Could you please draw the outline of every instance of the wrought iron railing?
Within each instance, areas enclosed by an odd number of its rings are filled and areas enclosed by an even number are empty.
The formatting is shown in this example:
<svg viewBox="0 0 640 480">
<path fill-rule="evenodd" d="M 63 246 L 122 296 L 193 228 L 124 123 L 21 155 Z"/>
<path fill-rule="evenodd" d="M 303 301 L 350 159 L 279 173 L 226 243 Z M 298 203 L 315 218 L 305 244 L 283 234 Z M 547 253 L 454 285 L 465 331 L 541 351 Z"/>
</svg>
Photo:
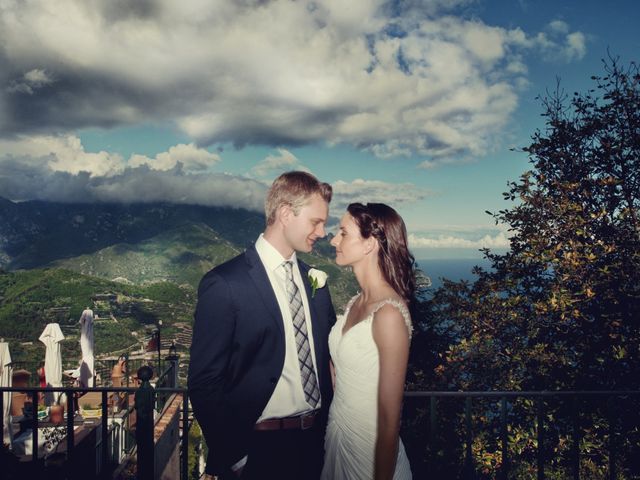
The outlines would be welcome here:
<svg viewBox="0 0 640 480">
<path fill-rule="evenodd" d="M 96 382 L 96 386 L 105 386 L 110 385 L 111 375 L 114 365 L 119 361 L 116 359 L 101 359 L 95 358 L 94 370 L 97 377 Z M 133 374 L 142 366 L 152 364 L 155 371 L 160 371 L 157 358 L 152 359 L 144 358 L 133 358 L 129 357 L 128 352 L 122 355 L 126 360 L 127 371 L 123 377 L 123 383 L 128 382 Z M 25 361 L 20 360 L 12 362 L 12 368 L 15 373 L 18 370 L 25 370 L 29 373 L 28 386 L 33 387 L 39 386 L 38 368 L 42 366 L 44 362 L 36 361 Z M 63 371 L 74 369 L 78 367 L 77 363 L 65 362 L 62 367 Z M 63 383 L 72 383 L 73 379 L 63 377 Z M 170 369 L 173 365 L 167 365 Z M 165 361 L 162 366 L 166 365 Z"/>
<path fill-rule="evenodd" d="M 455 472 L 447 472 L 445 478 L 496 478 L 500 479 L 517 478 L 516 468 L 519 461 L 510 444 L 510 427 L 531 420 L 533 424 L 530 431 L 535 449 L 531 477 L 543 480 L 548 474 L 546 468 L 553 459 L 553 452 L 543 446 L 556 434 L 560 424 L 568 429 L 571 439 L 568 454 L 566 478 L 580 479 L 582 450 L 580 444 L 594 417 L 590 414 L 597 410 L 606 423 L 608 440 L 605 444 L 608 456 L 602 468 L 604 479 L 636 478 L 635 473 L 621 472 L 619 467 L 621 455 L 617 439 L 626 438 L 625 433 L 635 428 L 640 431 L 640 423 L 623 425 L 620 418 L 635 407 L 636 414 L 633 421 L 640 419 L 640 391 L 532 391 L 518 392 L 496 391 L 492 392 L 405 392 L 405 417 L 418 416 L 415 405 L 422 405 L 420 416 L 424 416 L 427 425 L 413 426 L 414 431 L 422 429 L 424 434 L 418 444 L 406 444 L 413 468 L 422 462 L 425 468 L 414 468 L 415 479 L 420 478 L 423 471 L 442 472 L 437 463 L 443 460 L 436 454 L 421 457 L 421 451 L 439 452 L 444 449 L 461 451 L 458 458 L 461 468 Z M 27 392 L 36 406 L 40 393 L 48 391 L 64 392 L 71 401 L 67 402 L 66 435 L 66 453 L 68 462 L 74 462 L 74 431 L 75 395 L 88 391 L 99 391 L 102 397 L 100 438 L 97 447 L 102 471 L 109 471 L 119 457 L 119 448 L 129 453 L 137 446 L 138 479 L 153 474 L 153 454 L 149 455 L 153 448 L 153 429 L 144 431 L 138 423 L 134 445 L 118 445 L 122 440 L 119 428 L 126 428 L 126 421 L 120 426 L 109 426 L 109 395 L 122 392 L 139 396 L 143 389 L 150 399 L 147 403 L 136 401 L 136 415 L 138 420 L 145 415 L 153 417 L 153 407 L 162 408 L 171 395 L 181 395 L 180 420 L 180 479 L 187 480 L 189 471 L 188 458 L 190 415 L 187 390 L 173 385 L 167 388 L 176 377 L 170 366 L 158 379 L 155 388 L 107 387 L 89 389 L 67 388 L 0 388 L 2 392 Z M 482 473 L 476 451 L 472 452 L 472 444 L 482 429 L 489 430 L 495 439 L 500 460 L 493 472 Z M 34 414 L 30 421 L 33 448 L 31 462 L 38 463 L 38 426 L 41 421 Z M 460 445 L 442 444 L 444 436 L 454 430 L 461 439 Z M 526 418 L 516 416 L 523 411 L 521 402 L 528 402 Z M 125 415 L 133 414 L 135 408 L 127 403 Z M 144 381 L 149 380 L 149 372 L 138 376 Z M 554 421 L 547 419 L 550 412 L 554 412 Z M 0 412 L 3 406 L 0 394 Z M 567 413 L 564 418 L 559 413 Z M 164 402 L 158 400 L 165 396 Z"/>
<path fill-rule="evenodd" d="M 424 439 L 431 454 L 419 459 L 414 458 L 412 463 L 423 463 L 418 472 L 439 472 L 452 479 L 496 478 L 500 479 L 519 478 L 514 471 L 518 460 L 510 447 L 510 426 L 525 424 L 523 411 L 531 412 L 534 422 L 529 431 L 535 438 L 528 438 L 535 447 L 535 478 L 541 480 L 548 476 L 546 468 L 553 457 L 545 443 L 551 442 L 551 433 L 557 437 L 558 430 L 565 429 L 570 440 L 564 478 L 581 479 L 581 442 L 586 432 L 593 433 L 594 423 L 598 418 L 604 425 L 605 449 L 608 457 L 605 465 L 599 465 L 605 473 L 600 477 L 612 480 L 623 478 L 640 478 L 640 472 L 635 471 L 623 473 L 618 470 L 618 459 L 621 463 L 638 462 L 635 454 L 627 455 L 625 459 L 617 458 L 620 453 L 619 437 L 627 438 L 626 433 L 635 431 L 640 437 L 640 391 L 549 391 L 433 392 L 417 391 L 405 393 L 405 416 L 415 416 L 419 409 L 427 424 Z M 499 464 L 490 472 L 483 472 L 479 461 L 471 451 L 478 427 L 491 430 L 496 441 Z M 442 460 L 438 454 L 444 449 L 460 448 L 454 444 L 438 445 L 444 436 L 461 438 L 463 446 L 460 458 L 462 467 L 458 472 L 443 472 L 436 463 Z M 513 411 L 516 402 L 531 402 L 526 408 L 520 408 L 517 414 Z M 479 404 L 482 400 L 494 405 L 480 405 L 473 416 L 474 403 Z M 414 445 L 407 445 L 415 452 L 421 450 Z M 640 465 L 634 465 L 631 469 L 640 471 Z M 547 416 L 553 414 L 555 420 L 549 421 Z M 424 406 L 424 400 L 428 400 L 428 407 Z M 584 474 L 582 478 L 592 478 Z"/>
<path fill-rule="evenodd" d="M 75 453 L 77 448 L 74 427 L 79 417 L 79 404 L 82 400 L 82 395 L 88 392 L 100 392 L 101 398 L 99 424 L 89 426 L 94 427 L 100 432 L 95 444 L 97 475 L 107 477 L 125 455 L 136 453 L 139 479 L 154 478 L 154 456 L 153 447 L 155 426 L 153 419 L 162 412 L 167 401 L 177 395 L 181 395 L 182 399 L 179 416 L 180 436 L 180 478 L 187 479 L 188 463 L 188 438 L 189 424 L 188 394 L 186 389 L 175 387 L 175 374 L 177 363 L 177 359 L 168 359 L 168 367 L 156 381 L 156 389 L 149 384 L 153 370 L 149 367 L 140 368 L 138 376 L 142 382 L 141 387 L 103 387 L 85 388 L 63 387 L 0 387 L 0 412 L 4 411 L 4 392 L 19 393 L 26 393 L 31 402 L 31 409 L 22 419 L 23 427 L 31 429 L 31 473 L 41 471 L 43 453 L 39 443 L 40 427 L 55 426 L 45 418 L 40 419 L 37 413 L 37 406 L 44 393 L 64 394 L 66 398 L 66 417 L 62 424 L 64 428 L 65 458 L 67 464 L 71 466 L 76 459 Z M 131 393 L 136 396 L 135 406 L 126 400 L 122 409 L 118 408 L 118 422 L 114 422 L 114 398 L 117 403 L 121 393 L 127 398 Z M 139 418 L 151 418 L 150 428 L 143 428 Z M 150 401 L 137 401 L 142 393 L 150 395 Z M 132 427 L 131 417 L 135 413 L 135 438 L 131 433 Z M 152 445 L 141 456 L 140 444 Z M 0 431 L 4 430 L 4 417 L 0 414 Z M 93 478 L 87 471 L 77 478 Z M 141 465 L 146 475 L 140 475 Z M 75 478 L 72 473 L 67 478 Z"/>
<path fill-rule="evenodd" d="M 167 357 L 167 367 L 157 379 L 155 387 L 157 389 L 175 389 L 178 385 L 178 357 Z M 156 396 L 156 410 L 161 412 L 170 396 L 168 393 L 158 393 Z"/>
</svg>

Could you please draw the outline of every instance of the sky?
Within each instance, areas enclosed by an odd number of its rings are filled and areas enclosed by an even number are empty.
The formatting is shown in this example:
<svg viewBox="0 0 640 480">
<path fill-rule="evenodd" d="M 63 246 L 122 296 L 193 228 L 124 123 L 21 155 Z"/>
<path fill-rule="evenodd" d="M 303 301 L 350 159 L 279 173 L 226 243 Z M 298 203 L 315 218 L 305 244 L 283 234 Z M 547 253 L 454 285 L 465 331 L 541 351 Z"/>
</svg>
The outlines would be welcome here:
<svg viewBox="0 0 640 480">
<path fill-rule="evenodd" d="M 501 195 L 529 166 L 527 156 L 512 149 L 527 146 L 536 128 L 543 128 L 542 107 L 536 97 L 556 88 L 557 78 L 566 92 L 585 91 L 595 85 L 589 77 L 604 73 L 602 59 L 611 54 L 625 64 L 638 60 L 640 3 L 635 0 L 348 0 L 307 1 L 275 0 L 55 0 L 0 0 L 0 196 L 16 201 L 36 199 L 66 202 L 169 202 L 240 207 L 261 211 L 268 184 L 284 170 L 308 170 L 335 188 L 330 212 L 334 224 L 351 201 L 384 202 L 397 209 L 406 221 L 412 251 L 417 258 L 479 258 L 479 248 L 508 249 L 510 231 L 486 213 L 510 207 Z"/>
</svg>

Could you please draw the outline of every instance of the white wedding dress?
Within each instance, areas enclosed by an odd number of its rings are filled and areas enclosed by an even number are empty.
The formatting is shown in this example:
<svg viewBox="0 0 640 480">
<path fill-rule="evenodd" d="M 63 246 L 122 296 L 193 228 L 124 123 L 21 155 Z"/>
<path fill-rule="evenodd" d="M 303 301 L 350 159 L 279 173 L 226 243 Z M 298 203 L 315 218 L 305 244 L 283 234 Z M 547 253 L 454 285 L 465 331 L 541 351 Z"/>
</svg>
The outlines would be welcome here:
<svg viewBox="0 0 640 480">
<path fill-rule="evenodd" d="M 330 354 L 336 370 L 336 381 L 334 397 L 330 409 L 325 442 L 325 460 L 321 480 L 373 480 L 378 410 L 379 353 L 373 338 L 372 325 L 374 313 L 386 304 L 392 304 L 402 313 L 411 336 L 412 329 L 409 312 L 403 304 L 390 298 L 378 303 L 371 314 L 365 319 L 356 324 L 343 335 L 343 330 L 348 313 L 359 294 L 350 300 L 344 314 L 338 318 L 329 335 Z M 409 462 L 400 439 L 394 476 L 394 480 L 412 479 Z"/>
</svg>

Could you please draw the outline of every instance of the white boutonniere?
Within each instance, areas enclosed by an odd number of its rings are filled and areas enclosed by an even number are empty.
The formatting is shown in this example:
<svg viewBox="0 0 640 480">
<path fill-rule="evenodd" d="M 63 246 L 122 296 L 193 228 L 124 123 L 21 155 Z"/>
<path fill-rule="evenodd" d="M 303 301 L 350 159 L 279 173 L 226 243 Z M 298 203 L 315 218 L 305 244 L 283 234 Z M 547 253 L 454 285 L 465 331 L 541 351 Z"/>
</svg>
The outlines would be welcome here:
<svg viewBox="0 0 640 480">
<path fill-rule="evenodd" d="M 326 281 L 329 275 L 325 272 L 317 269 L 311 268 L 308 273 L 308 277 L 312 288 L 312 299 L 315 295 L 315 293 L 318 288 L 322 288 L 326 285 Z"/>
</svg>

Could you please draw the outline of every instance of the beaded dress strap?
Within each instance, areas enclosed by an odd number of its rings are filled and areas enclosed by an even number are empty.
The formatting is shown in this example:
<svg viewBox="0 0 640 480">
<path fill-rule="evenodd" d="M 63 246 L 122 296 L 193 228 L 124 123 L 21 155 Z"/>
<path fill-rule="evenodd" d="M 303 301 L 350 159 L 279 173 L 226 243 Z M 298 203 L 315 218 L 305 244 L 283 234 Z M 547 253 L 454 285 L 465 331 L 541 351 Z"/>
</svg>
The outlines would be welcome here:
<svg viewBox="0 0 640 480">
<path fill-rule="evenodd" d="M 410 339 L 412 338 L 413 328 L 410 314 L 405 304 L 399 301 L 392 298 L 388 298 L 379 302 L 373 310 L 370 316 L 372 318 L 378 310 L 382 308 L 385 304 L 390 304 L 397 308 L 400 312 L 404 320 L 408 330 L 409 338 Z"/>
<path fill-rule="evenodd" d="M 344 313 L 344 317 L 346 318 L 352 306 L 360 295 L 361 293 L 359 292 L 350 299 L 345 308 Z"/>
</svg>

